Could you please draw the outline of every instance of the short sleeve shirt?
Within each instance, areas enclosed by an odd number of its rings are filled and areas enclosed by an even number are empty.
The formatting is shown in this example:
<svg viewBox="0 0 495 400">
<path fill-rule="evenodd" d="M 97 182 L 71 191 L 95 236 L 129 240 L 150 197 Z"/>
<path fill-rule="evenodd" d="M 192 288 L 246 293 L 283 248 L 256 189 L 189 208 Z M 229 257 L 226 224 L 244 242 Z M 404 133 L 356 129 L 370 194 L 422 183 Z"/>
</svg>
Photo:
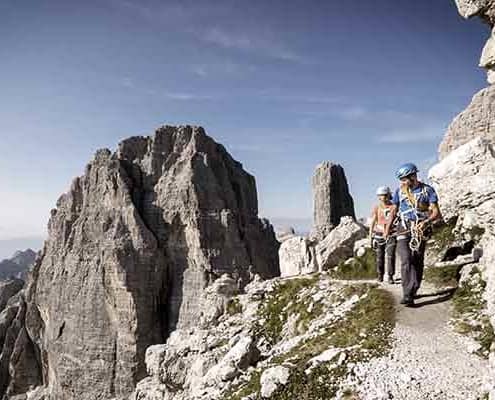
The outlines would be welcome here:
<svg viewBox="0 0 495 400">
<path fill-rule="evenodd" d="M 431 204 L 438 203 L 438 196 L 433 187 L 424 183 L 420 183 L 417 187 L 411 190 L 417 204 L 412 204 L 406 195 L 402 192 L 400 188 L 396 189 L 392 197 L 392 203 L 398 207 L 399 213 L 404 220 L 415 220 L 417 215 L 421 221 L 421 219 L 426 219 L 428 216 L 428 209 Z"/>
</svg>

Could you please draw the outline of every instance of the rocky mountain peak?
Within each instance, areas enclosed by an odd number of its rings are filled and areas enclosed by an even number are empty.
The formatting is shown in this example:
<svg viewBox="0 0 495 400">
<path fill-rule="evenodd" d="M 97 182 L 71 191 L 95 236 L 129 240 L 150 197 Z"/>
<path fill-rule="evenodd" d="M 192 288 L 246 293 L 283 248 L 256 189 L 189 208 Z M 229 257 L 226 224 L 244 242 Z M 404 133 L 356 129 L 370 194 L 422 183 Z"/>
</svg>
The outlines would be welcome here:
<svg viewBox="0 0 495 400">
<path fill-rule="evenodd" d="M 326 161 L 319 164 L 316 168 L 312 180 L 314 204 L 314 226 L 312 236 L 319 240 L 325 238 L 340 222 L 341 217 L 345 216 L 349 216 L 355 219 L 354 202 L 350 193 L 343 166 Z"/>
<path fill-rule="evenodd" d="M 59 198 L 48 225 L 49 236 L 42 254 L 35 266 L 25 296 L 27 304 L 25 324 L 29 339 L 39 354 L 39 360 L 16 359 L 11 370 L 15 372 L 16 364 L 29 365 L 43 377 L 43 384 L 55 398 L 95 399 L 127 395 L 133 390 L 135 383 L 145 375 L 144 352 L 150 345 L 164 342 L 172 330 L 196 325 L 206 311 L 203 306 L 208 287 L 226 273 L 240 290 L 256 274 L 267 279 L 279 275 L 278 246 L 273 229 L 267 220 L 259 220 L 255 179 L 199 126 L 163 126 L 150 137 L 132 137 L 121 142 L 114 153 L 107 149 L 98 150 L 82 176 L 74 179 L 68 192 Z M 15 373 L 8 380 L 5 391 L 13 395 L 17 384 Z"/>
</svg>

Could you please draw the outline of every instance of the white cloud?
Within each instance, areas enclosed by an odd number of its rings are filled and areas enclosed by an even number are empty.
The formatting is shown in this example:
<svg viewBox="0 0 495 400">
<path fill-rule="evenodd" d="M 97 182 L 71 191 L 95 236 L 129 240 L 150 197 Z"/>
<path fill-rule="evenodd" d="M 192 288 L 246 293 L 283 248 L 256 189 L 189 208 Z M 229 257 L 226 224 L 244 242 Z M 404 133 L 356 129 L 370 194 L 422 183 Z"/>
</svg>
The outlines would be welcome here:
<svg viewBox="0 0 495 400">
<path fill-rule="evenodd" d="M 402 144 L 412 143 L 435 142 L 442 138 L 443 133 L 442 129 L 434 128 L 413 129 L 403 131 L 399 130 L 390 132 L 376 137 L 376 141 L 381 143 Z"/>
<path fill-rule="evenodd" d="M 255 32 L 240 32 L 228 31 L 224 28 L 218 26 L 214 26 L 203 30 L 199 30 L 195 32 L 196 36 L 201 40 L 227 49 L 234 49 L 258 53 L 269 57 L 283 61 L 295 62 L 300 63 L 307 62 L 307 60 L 284 44 L 273 38 L 273 33 L 265 29 L 262 35 L 258 33 L 264 29 L 259 29 Z"/>
<path fill-rule="evenodd" d="M 167 92 L 169 93 L 165 93 L 165 97 L 166 97 L 172 100 L 185 101 L 203 101 L 212 100 L 216 97 L 208 95 L 203 95 L 192 93 Z"/>
</svg>

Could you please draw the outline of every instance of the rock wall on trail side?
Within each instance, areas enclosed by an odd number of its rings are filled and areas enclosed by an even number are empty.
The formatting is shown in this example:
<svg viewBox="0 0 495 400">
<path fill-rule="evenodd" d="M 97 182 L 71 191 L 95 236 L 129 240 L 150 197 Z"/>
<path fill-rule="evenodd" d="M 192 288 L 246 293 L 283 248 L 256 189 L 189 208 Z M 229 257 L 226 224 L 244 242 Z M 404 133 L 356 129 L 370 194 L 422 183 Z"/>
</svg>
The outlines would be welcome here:
<svg viewBox="0 0 495 400">
<path fill-rule="evenodd" d="M 494 127 L 495 115 L 495 87 L 488 86 L 474 95 L 469 106 L 454 119 L 449 126 L 442 142 L 439 148 L 440 159 L 444 159 L 449 152 L 477 137 L 481 137 L 495 141 L 495 131 Z M 494 29 L 495 21 L 495 0 L 456 0 L 457 6 L 460 14 L 465 18 L 469 18 L 477 16 L 487 23 L 492 31 L 484 47 L 480 58 L 479 66 L 487 70 L 487 80 L 490 85 L 495 81 L 495 33 Z"/>
<path fill-rule="evenodd" d="M 440 162 L 430 170 L 429 177 L 439 194 L 441 210 L 446 220 L 455 222 L 455 231 L 469 237 L 481 236 L 476 251 L 482 256 L 475 265 L 480 271 L 484 283 L 482 297 L 486 302 L 487 312 L 493 326 L 495 327 L 495 132 L 493 128 L 495 117 L 495 97 L 494 86 L 489 86 L 475 95 L 470 105 L 456 117 L 449 127 L 439 148 Z M 495 0 L 456 0 L 459 12 L 465 18 L 478 16 L 493 29 L 495 22 Z M 493 32 L 485 45 L 479 65 L 487 69 L 488 83 L 495 83 L 495 38 Z M 490 358 L 491 373 L 495 378 L 495 354 L 492 341 Z M 495 399 L 495 382 L 490 392 L 490 399 Z"/>
<path fill-rule="evenodd" d="M 130 394 L 138 381 L 146 375 L 144 360 L 145 351 L 151 344 L 164 343 L 172 331 L 197 324 L 203 310 L 201 304 L 209 286 L 226 272 L 240 289 L 256 274 L 268 279 L 279 275 L 278 246 L 273 229 L 267 220 L 259 220 L 255 179 L 200 127 L 182 126 L 163 126 L 152 137 L 132 137 L 120 143 L 115 153 L 100 149 L 86 168 L 84 175 L 75 179 L 68 193 L 60 197 L 49 221 L 49 236 L 24 291 L 17 314 L 20 334 L 33 350 L 31 387 L 42 382 L 46 400 L 122 398 Z M 11 395 L 26 392 L 26 380 L 19 379 L 18 368 L 12 364 L 0 395 L 7 392 Z"/>
</svg>

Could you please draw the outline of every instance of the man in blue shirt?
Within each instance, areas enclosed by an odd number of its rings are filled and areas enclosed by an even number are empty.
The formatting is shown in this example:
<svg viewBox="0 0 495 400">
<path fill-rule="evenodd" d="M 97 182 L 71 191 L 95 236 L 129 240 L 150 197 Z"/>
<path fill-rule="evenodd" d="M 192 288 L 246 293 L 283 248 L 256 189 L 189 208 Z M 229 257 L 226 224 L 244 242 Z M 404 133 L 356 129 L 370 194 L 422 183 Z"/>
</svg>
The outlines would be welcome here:
<svg viewBox="0 0 495 400">
<path fill-rule="evenodd" d="M 433 187 L 419 181 L 417 176 L 418 170 L 414 164 L 408 162 L 399 168 L 396 175 L 400 182 L 400 186 L 394 193 L 392 198 L 394 220 L 397 215 L 399 219 L 397 231 L 397 250 L 399 254 L 401 266 L 401 276 L 403 291 L 403 298 L 400 303 L 409 306 L 414 306 L 414 298 L 420 286 L 423 277 L 425 248 L 426 244 L 425 232 L 433 222 L 441 218 L 438 202 L 438 197 Z M 391 223 L 386 228 L 386 237 L 390 234 Z"/>
</svg>

